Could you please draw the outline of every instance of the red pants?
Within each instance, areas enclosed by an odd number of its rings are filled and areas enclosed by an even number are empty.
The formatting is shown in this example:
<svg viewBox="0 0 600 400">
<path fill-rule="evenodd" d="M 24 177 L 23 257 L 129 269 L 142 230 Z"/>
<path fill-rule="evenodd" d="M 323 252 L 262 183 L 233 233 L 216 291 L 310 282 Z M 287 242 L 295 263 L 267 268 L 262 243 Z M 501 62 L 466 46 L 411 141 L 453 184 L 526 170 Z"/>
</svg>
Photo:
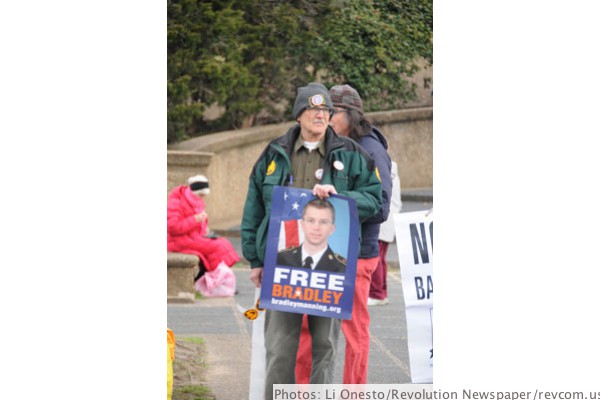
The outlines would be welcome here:
<svg viewBox="0 0 600 400">
<path fill-rule="evenodd" d="M 377 266 L 372 276 L 370 287 L 369 296 L 371 298 L 382 300 L 387 298 L 387 266 L 386 257 L 389 245 L 389 243 L 379 240 L 379 257 Z"/>
<path fill-rule="evenodd" d="M 342 320 L 342 331 L 345 335 L 346 343 L 343 380 L 343 384 L 366 384 L 367 380 L 370 345 L 370 316 L 368 311 L 367 304 L 372 274 L 377 267 L 379 257 L 369 259 L 358 259 L 355 286 L 354 301 L 351 320 Z M 311 351 L 311 337 L 308 330 L 306 314 L 303 319 L 296 365 L 296 384 L 309 383 L 312 360 Z"/>
</svg>

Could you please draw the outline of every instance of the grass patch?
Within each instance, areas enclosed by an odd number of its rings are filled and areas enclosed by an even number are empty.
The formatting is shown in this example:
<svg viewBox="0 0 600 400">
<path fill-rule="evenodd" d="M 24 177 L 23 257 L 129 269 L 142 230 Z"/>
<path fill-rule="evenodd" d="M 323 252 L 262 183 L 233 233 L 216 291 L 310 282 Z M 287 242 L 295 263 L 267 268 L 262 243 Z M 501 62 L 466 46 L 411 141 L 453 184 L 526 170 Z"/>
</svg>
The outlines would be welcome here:
<svg viewBox="0 0 600 400">
<path fill-rule="evenodd" d="M 179 337 L 176 343 L 176 349 L 175 358 L 173 362 L 173 374 L 174 380 L 172 400 L 214 400 L 215 398 L 206 382 L 207 365 L 205 359 L 205 352 L 206 342 L 205 338 L 193 336 Z"/>
<path fill-rule="evenodd" d="M 173 393 L 173 400 L 214 400 L 215 398 L 208 388 L 203 386 L 183 386 L 185 387 L 174 388 Z"/>
<path fill-rule="evenodd" d="M 201 337 L 184 337 L 180 339 L 187 342 L 189 342 L 204 345 L 205 343 L 205 339 Z"/>
</svg>

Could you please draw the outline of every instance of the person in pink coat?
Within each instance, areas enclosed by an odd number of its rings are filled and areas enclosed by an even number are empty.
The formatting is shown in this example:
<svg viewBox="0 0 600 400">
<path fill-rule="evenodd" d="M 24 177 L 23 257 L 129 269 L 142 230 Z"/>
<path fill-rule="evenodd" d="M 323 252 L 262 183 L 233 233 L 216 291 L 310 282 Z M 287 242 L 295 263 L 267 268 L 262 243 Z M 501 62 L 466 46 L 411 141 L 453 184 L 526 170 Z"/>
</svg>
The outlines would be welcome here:
<svg viewBox="0 0 600 400">
<path fill-rule="evenodd" d="M 203 174 L 188 178 L 188 185 L 176 186 L 169 194 L 167 207 L 167 251 L 198 255 L 206 271 L 214 271 L 221 262 L 230 267 L 241 259 L 233 246 L 226 238 L 213 236 L 209 237 L 208 216 L 205 210 L 206 206 L 203 197 L 210 193 L 208 180 Z"/>
</svg>

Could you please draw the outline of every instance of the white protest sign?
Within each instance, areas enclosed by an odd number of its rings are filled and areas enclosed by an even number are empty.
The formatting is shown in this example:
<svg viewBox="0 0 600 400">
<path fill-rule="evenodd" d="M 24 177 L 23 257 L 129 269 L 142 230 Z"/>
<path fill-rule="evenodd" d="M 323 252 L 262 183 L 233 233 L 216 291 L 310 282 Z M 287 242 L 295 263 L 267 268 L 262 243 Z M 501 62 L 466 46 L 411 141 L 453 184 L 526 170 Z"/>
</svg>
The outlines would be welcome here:
<svg viewBox="0 0 600 400">
<path fill-rule="evenodd" d="M 433 383 L 433 221 L 433 210 L 420 211 L 394 214 L 395 229 L 405 304 L 405 308 L 407 324 L 407 337 L 412 383 Z"/>
<path fill-rule="evenodd" d="M 264 388 L 266 371 L 265 362 L 264 329 L 264 312 L 259 312 L 257 318 L 253 321 L 252 328 L 252 340 L 251 363 L 250 383 L 249 394 L 249 400 L 260 400 L 264 399 Z M 255 298 L 260 298 L 260 288 L 255 288 Z"/>
</svg>

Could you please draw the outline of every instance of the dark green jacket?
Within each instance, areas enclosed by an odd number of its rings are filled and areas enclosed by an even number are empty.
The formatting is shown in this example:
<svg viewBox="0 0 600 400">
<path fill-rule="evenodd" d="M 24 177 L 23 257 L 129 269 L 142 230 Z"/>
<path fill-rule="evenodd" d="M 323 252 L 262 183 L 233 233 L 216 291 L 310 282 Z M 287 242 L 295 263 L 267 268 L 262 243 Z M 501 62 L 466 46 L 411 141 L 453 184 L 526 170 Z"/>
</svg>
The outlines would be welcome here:
<svg viewBox="0 0 600 400">
<path fill-rule="evenodd" d="M 274 186 L 285 186 L 289 180 L 291 169 L 290 155 L 294 144 L 300 133 L 300 125 L 295 125 L 285 134 L 269 143 L 255 164 L 249 179 L 248 191 L 242 219 L 241 234 L 243 255 L 250 263 L 252 268 L 263 266 L 265 253 L 272 196 Z M 382 190 L 381 183 L 376 173 L 373 159 L 353 140 L 337 135 L 329 126 L 325 135 L 325 162 L 321 184 L 332 184 L 340 195 L 350 197 L 356 201 L 360 223 L 376 214 L 382 206 Z M 340 161 L 344 167 L 341 171 L 333 167 L 334 161 Z"/>
</svg>

